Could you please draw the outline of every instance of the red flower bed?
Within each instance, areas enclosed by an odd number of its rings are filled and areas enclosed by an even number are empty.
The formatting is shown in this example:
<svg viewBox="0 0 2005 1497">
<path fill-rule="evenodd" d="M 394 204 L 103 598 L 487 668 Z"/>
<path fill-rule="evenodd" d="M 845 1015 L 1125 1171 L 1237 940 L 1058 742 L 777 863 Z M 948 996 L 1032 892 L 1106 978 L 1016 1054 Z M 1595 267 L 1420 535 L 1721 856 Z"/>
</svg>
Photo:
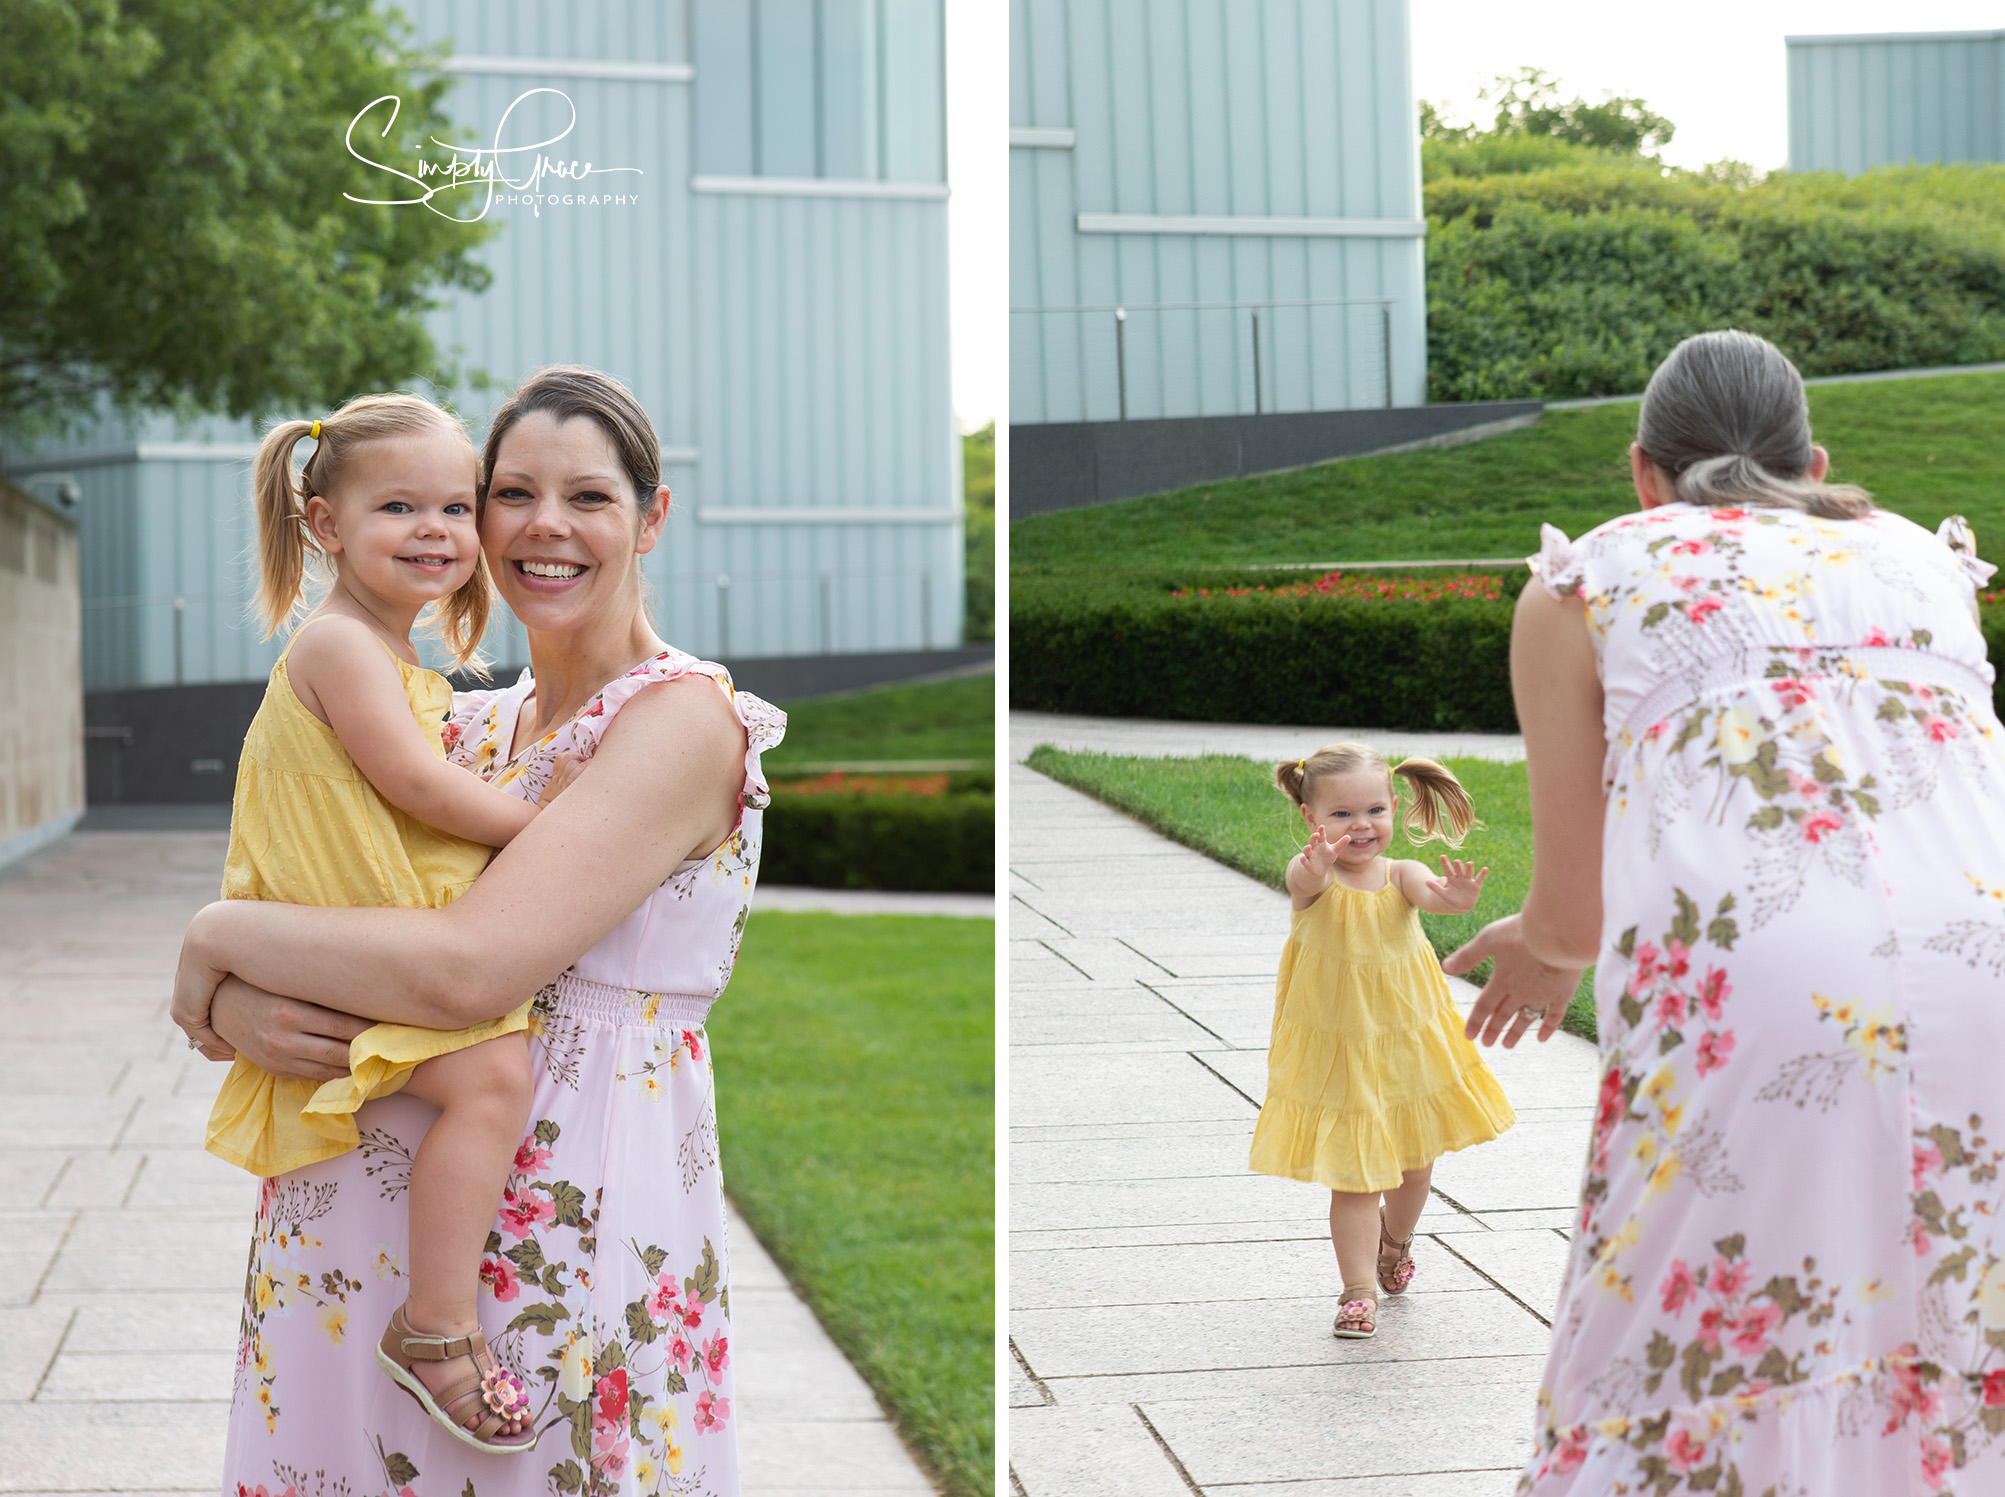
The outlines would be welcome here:
<svg viewBox="0 0 2005 1497">
<path fill-rule="evenodd" d="M 1376 574 L 1345 575 L 1339 570 L 1333 570 L 1314 580 L 1291 584 L 1220 588 L 1172 589 L 1170 595 L 1177 598 L 1237 597 L 1261 595 L 1280 598 L 1327 597 L 1371 601 L 1437 601 L 1447 599 L 1474 599 L 1494 602 L 1503 598 L 1501 578 L 1493 575 L 1453 575 L 1445 577 L 1388 577 Z"/>
</svg>

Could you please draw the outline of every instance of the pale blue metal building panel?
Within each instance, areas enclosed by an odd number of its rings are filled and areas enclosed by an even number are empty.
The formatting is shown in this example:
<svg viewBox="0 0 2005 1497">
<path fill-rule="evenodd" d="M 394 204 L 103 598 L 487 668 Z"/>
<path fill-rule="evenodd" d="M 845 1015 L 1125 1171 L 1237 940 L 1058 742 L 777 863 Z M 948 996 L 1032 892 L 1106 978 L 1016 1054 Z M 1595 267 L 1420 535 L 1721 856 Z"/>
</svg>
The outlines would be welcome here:
<svg viewBox="0 0 2005 1497">
<path fill-rule="evenodd" d="M 2005 161 L 2005 31 L 1788 37 L 1789 165 L 1792 171 L 1834 171 L 1853 174 L 1881 165 Z"/>
<path fill-rule="evenodd" d="M 1174 8 L 1132 0 L 1011 0 L 1011 420 L 1030 423 L 1422 404 L 1425 399 L 1424 227 L 1404 0 L 1191 0 Z"/>
<path fill-rule="evenodd" d="M 435 341 L 470 377 L 447 397 L 481 434 L 504 389 L 543 363 L 578 362 L 614 373 L 632 387 L 656 424 L 674 507 L 664 541 L 644 563 L 662 632 L 685 649 L 743 658 L 947 647 L 959 642 L 962 580 L 960 465 L 949 378 L 942 0 L 624 0 L 571 10 L 523 0 L 420 0 L 408 8 L 418 39 L 450 43 L 457 79 L 448 106 L 469 144 L 487 144 L 503 111 L 529 89 L 558 89 L 576 108 L 578 126 L 560 153 L 641 173 L 590 178 L 589 191 L 632 199 L 615 205 L 496 205 L 504 227 L 476 253 L 494 276 L 484 295 L 455 294 L 429 321 Z M 79 484 L 87 689 L 259 679 L 279 650 L 253 627 L 248 422 L 104 419 L 84 437 L 7 454 L 18 482 L 66 473 Z M 526 660 L 526 641 L 501 609 L 485 653 L 507 664 Z M 536 140 L 569 111 L 546 94 L 520 106 Z"/>
</svg>

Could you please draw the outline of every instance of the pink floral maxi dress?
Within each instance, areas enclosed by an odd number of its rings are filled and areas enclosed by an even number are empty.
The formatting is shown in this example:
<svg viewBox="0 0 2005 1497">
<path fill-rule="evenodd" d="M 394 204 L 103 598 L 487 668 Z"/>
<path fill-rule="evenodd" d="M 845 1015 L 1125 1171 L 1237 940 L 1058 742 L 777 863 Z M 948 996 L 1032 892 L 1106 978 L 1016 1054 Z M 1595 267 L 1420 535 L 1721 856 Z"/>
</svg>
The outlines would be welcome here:
<svg viewBox="0 0 2005 1497">
<path fill-rule="evenodd" d="M 1677 504 L 1612 520 L 1573 544 L 1549 526 L 1533 571 L 1551 591 L 1584 595 L 1606 700 L 1604 928 L 1596 979 L 1602 1077 L 1578 1220 L 1540 1397 L 1538 1448 L 1519 1487 L 1538 1496 L 1706 1492 L 1718 1497 L 2005 1493 L 2005 796 L 2005 750 L 1972 594 L 1988 575 L 1959 519 L 1935 535 L 1884 512 L 1841 523 L 1776 509 L 1701 510 Z"/>
<path fill-rule="evenodd" d="M 731 975 L 753 891 L 767 791 L 759 756 L 781 739 L 785 714 L 732 687 L 725 668 L 670 650 L 610 684 L 575 718 L 510 760 L 517 715 L 532 685 L 459 695 L 445 735 L 452 759 L 526 799 L 539 796 L 559 750 L 591 752 L 622 705 L 644 686 L 688 674 L 710 675 L 729 696 L 748 737 L 739 825 L 709 858 L 690 861 L 538 997 L 530 1021 L 536 1104 L 483 1260 L 479 1315 L 496 1355 L 528 1384 L 541 1437 L 528 1455 L 484 1455 L 453 1440 L 377 1367 L 371 1349 L 405 1291 L 408 1238 L 405 1196 L 413 1151 L 437 1112 L 402 1094 L 367 1103 L 358 1114 L 362 1145 L 348 1154 L 264 1182 L 251 1251 L 223 1490 L 244 1497 L 514 1497 L 551 1493 L 733 1497 L 739 1490 L 732 1385 L 729 1277 L 706 1014 Z"/>
</svg>

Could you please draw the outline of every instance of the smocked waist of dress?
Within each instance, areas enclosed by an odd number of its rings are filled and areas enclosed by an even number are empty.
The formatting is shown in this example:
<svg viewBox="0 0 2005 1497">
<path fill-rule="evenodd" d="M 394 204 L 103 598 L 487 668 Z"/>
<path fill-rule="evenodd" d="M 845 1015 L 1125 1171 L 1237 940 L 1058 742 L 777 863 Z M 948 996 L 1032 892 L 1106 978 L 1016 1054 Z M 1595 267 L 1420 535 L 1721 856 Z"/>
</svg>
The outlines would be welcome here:
<svg viewBox="0 0 2005 1497">
<path fill-rule="evenodd" d="M 614 986 L 586 979 L 567 971 L 538 993 L 533 1009 L 538 1014 L 565 1017 L 612 1026 L 674 1031 L 701 1027 L 715 999 L 710 995 L 652 991 Z"/>
<path fill-rule="evenodd" d="M 1632 739 L 1676 712 L 1724 691 L 1791 681 L 1824 679 L 1893 681 L 1970 692 L 1982 703 L 1989 703 L 1994 678 L 1990 664 L 1975 665 L 1926 650 L 1895 646 L 1860 646 L 1827 648 L 1773 647 L 1764 658 L 1756 652 L 1724 658 L 1694 670 L 1676 671 L 1657 680 L 1640 694 L 1621 720 Z"/>
</svg>

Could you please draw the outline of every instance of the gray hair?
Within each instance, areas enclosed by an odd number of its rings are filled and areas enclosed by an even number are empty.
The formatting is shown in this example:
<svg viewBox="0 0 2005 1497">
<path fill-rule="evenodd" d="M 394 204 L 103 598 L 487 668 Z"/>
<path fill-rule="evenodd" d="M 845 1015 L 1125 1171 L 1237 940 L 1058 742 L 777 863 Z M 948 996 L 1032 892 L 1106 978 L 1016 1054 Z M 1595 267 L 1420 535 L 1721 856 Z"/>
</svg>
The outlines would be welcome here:
<svg viewBox="0 0 2005 1497">
<path fill-rule="evenodd" d="M 1702 507 L 1758 505 L 1792 508 L 1828 519 L 1856 518 L 1872 509 L 1871 495 L 1854 485 L 1825 483 L 1805 476 L 1813 458 L 1806 394 L 1798 370 L 1775 346 L 1759 336 L 1736 330 L 1719 330 L 1689 337 L 1672 350 L 1650 379 L 1640 409 L 1637 440 L 1645 455 L 1670 478 L 1678 501 Z"/>
</svg>

